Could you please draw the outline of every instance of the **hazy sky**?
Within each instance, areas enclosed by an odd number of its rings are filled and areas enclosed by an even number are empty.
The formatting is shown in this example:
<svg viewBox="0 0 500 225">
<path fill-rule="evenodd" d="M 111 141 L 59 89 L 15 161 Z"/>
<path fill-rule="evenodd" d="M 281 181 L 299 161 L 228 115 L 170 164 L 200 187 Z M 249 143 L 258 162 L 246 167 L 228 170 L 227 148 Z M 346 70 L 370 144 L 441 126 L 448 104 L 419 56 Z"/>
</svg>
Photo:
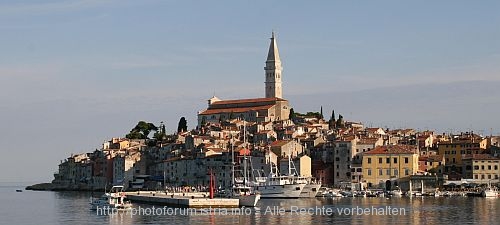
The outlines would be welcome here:
<svg viewBox="0 0 500 225">
<path fill-rule="evenodd" d="M 196 112 L 206 107 L 206 100 L 214 94 L 223 99 L 251 97 L 264 96 L 264 65 L 271 31 L 276 30 L 283 67 L 284 95 L 298 111 L 318 110 L 322 104 L 328 117 L 333 107 L 347 119 L 360 120 L 370 125 L 394 127 L 410 126 L 445 131 L 474 129 L 478 132 L 500 132 L 498 116 L 500 109 L 500 1 L 492 1 L 228 1 L 84 0 L 76 1 L 4 1 L 0 2 L 0 125 L 0 152 L 0 181 L 50 181 L 59 161 L 74 153 L 90 151 L 99 147 L 104 140 L 127 133 L 140 119 L 156 123 L 165 121 L 169 130 L 175 129 L 180 116 L 186 116 L 189 125 L 195 124 Z"/>
</svg>

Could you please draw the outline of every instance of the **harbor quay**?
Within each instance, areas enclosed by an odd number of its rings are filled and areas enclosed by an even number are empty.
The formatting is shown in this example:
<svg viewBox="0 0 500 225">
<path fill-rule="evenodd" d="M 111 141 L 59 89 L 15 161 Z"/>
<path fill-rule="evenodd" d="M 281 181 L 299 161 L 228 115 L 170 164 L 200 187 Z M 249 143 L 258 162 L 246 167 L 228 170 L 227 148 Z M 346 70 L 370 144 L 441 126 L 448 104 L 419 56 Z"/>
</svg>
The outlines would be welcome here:
<svg viewBox="0 0 500 225">
<path fill-rule="evenodd" d="M 203 192 L 179 193 L 151 192 L 126 192 L 125 197 L 133 202 L 139 202 L 151 204 L 165 205 L 170 206 L 192 208 L 235 208 L 239 207 L 239 199 L 221 198 L 208 198 L 209 193 Z"/>
</svg>

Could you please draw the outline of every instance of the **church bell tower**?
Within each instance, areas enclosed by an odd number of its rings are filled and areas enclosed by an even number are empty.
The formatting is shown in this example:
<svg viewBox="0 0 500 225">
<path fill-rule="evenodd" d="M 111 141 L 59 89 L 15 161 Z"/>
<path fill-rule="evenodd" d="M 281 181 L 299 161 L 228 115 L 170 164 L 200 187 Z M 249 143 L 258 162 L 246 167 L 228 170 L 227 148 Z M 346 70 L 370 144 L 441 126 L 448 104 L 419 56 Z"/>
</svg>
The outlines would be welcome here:
<svg viewBox="0 0 500 225">
<path fill-rule="evenodd" d="M 265 61 L 266 66 L 264 66 L 266 79 L 265 80 L 265 98 L 282 98 L 282 82 L 281 78 L 282 74 L 282 68 L 274 31 L 272 35 L 267 58 L 266 63 Z"/>
</svg>

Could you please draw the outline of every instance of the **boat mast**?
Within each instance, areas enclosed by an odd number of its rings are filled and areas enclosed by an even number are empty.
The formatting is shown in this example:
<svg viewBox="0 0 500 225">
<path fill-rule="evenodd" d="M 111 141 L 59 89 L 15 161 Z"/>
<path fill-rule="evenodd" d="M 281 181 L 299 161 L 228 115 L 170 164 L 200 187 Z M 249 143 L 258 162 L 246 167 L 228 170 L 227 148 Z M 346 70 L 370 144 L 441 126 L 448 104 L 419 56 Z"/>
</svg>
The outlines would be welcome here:
<svg viewBox="0 0 500 225">
<path fill-rule="evenodd" d="M 292 170 L 291 166 L 292 168 L 291 157 L 291 153 L 290 146 L 288 146 L 288 176 L 291 176 L 292 174 Z"/>
<path fill-rule="evenodd" d="M 245 120 L 243 121 L 244 125 L 244 145 L 243 145 L 244 147 L 243 151 L 244 155 L 244 159 L 243 163 L 244 169 L 243 167 L 244 177 L 244 185 L 246 185 L 247 179 L 247 161 L 246 152 L 248 149 L 247 150 L 246 133 L 246 122 Z"/>
<path fill-rule="evenodd" d="M 234 167 L 235 169 L 234 154 L 234 144 L 233 137 L 231 134 L 231 141 L 230 139 L 231 147 L 231 157 L 232 173 L 232 180 L 231 184 L 234 189 L 235 186 L 235 174 Z"/>
</svg>

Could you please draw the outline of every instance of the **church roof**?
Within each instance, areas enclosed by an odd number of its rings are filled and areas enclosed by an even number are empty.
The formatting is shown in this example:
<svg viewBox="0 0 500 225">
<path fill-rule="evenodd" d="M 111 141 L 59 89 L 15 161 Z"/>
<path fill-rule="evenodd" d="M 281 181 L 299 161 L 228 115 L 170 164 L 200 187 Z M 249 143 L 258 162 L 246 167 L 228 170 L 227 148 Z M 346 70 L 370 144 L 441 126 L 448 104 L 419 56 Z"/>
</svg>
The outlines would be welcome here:
<svg viewBox="0 0 500 225">
<path fill-rule="evenodd" d="M 215 102 L 211 105 L 219 105 L 236 104 L 255 103 L 269 102 L 282 101 L 286 101 L 285 99 L 279 98 L 254 98 L 250 99 L 246 99 L 228 100 L 223 100 Z"/>
<path fill-rule="evenodd" d="M 268 54 L 267 61 L 280 61 L 279 53 L 275 37 L 275 33 L 273 31 L 272 34 L 271 41 Z"/>
<path fill-rule="evenodd" d="M 244 112 L 253 111 L 266 110 L 274 106 L 275 105 L 263 105 L 265 106 L 247 107 L 240 107 L 224 108 L 212 109 L 208 109 L 198 114 L 201 115 L 207 115 L 223 113 L 240 113 Z"/>
</svg>

